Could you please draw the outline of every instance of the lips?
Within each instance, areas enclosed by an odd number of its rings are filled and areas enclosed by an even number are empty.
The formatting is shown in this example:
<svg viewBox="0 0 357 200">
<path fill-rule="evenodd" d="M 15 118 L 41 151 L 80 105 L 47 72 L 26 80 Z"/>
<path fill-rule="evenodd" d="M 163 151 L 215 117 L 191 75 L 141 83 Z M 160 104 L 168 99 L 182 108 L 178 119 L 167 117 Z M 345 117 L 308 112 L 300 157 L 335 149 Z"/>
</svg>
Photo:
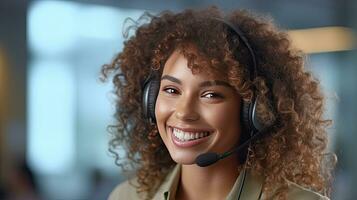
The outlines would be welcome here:
<svg viewBox="0 0 357 200">
<path fill-rule="evenodd" d="M 202 143 L 206 141 L 212 133 L 214 131 L 202 129 L 190 129 L 184 128 L 186 129 L 174 127 L 169 126 L 169 131 L 171 135 L 172 140 L 175 145 L 181 147 L 191 147 Z"/>
</svg>

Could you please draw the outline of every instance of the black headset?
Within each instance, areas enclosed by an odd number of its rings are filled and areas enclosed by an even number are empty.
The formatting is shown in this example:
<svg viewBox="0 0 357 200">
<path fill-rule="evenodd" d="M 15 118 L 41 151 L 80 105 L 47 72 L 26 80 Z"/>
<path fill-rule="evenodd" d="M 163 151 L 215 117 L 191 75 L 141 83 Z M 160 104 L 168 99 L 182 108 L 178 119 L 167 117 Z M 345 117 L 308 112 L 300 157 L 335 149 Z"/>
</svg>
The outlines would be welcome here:
<svg viewBox="0 0 357 200">
<path fill-rule="evenodd" d="M 156 123 L 155 110 L 155 106 L 160 87 L 160 74 L 151 70 L 150 74 L 143 84 L 142 108 L 144 117 L 151 123 Z M 260 122 L 257 116 L 256 108 L 258 100 L 254 91 L 253 92 L 253 96 L 250 102 L 242 101 L 241 114 L 241 120 L 243 124 L 244 129 L 249 132 L 251 137 L 256 133 L 263 131 L 266 127 L 263 123 Z M 235 33 L 247 48 L 251 57 L 252 61 L 252 65 L 248 65 L 250 79 L 252 82 L 257 75 L 257 65 L 256 58 L 254 52 L 247 39 L 239 28 L 228 21 L 224 19 L 218 18 L 212 18 L 218 21 L 223 23 Z"/>
</svg>

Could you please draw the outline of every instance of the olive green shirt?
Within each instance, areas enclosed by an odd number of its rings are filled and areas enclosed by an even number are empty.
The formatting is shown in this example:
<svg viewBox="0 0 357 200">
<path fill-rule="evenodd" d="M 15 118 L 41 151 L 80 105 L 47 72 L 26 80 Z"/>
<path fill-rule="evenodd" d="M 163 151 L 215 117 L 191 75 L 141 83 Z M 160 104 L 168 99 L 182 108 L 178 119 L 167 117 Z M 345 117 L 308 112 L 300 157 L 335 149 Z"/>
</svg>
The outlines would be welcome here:
<svg viewBox="0 0 357 200">
<path fill-rule="evenodd" d="M 245 179 L 243 182 L 242 180 L 244 176 L 242 172 L 240 174 L 227 197 L 226 196 L 226 200 L 237 200 L 241 189 L 240 200 L 252 200 L 265 199 L 262 192 L 262 188 L 263 178 L 256 176 L 251 175 L 247 170 Z M 181 165 L 178 164 L 167 176 L 155 194 L 153 198 L 155 200 L 174 200 L 177 188 L 179 183 L 181 172 Z M 321 195 L 310 190 L 304 188 L 294 183 L 289 182 L 288 198 L 290 200 L 328 200 L 328 198 Z M 141 199 L 137 193 L 135 187 L 131 185 L 127 180 L 116 187 L 109 196 L 108 200 L 137 200 Z"/>
</svg>

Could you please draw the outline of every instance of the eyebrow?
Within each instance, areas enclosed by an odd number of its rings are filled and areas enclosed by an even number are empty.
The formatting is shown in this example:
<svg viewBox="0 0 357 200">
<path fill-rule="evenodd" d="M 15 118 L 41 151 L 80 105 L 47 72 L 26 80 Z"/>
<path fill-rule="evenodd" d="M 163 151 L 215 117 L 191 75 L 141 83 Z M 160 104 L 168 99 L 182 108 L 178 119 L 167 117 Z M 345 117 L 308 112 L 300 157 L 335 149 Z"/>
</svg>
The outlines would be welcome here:
<svg viewBox="0 0 357 200">
<path fill-rule="evenodd" d="M 233 86 L 228 83 L 224 81 L 218 80 L 212 80 L 210 81 L 205 81 L 199 84 L 199 87 L 206 87 L 219 85 L 217 86 L 223 86 L 231 88 L 233 88 Z M 182 82 L 178 79 L 172 76 L 168 75 L 163 75 L 165 76 L 162 76 L 161 80 L 168 80 L 175 83 L 182 85 Z"/>
</svg>

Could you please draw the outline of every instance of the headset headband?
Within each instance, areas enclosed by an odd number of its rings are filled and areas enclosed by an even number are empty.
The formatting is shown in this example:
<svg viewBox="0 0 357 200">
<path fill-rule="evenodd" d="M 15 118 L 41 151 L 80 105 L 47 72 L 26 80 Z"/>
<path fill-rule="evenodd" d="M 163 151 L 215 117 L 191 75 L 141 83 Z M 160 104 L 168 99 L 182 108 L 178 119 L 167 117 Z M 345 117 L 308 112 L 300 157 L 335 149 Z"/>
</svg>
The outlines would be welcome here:
<svg viewBox="0 0 357 200">
<path fill-rule="evenodd" d="M 256 76 L 257 78 L 257 67 L 256 58 L 253 50 L 243 32 L 236 26 L 229 21 L 225 19 L 215 17 L 212 19 L 214 19 L 221 22 L 225 24 L 235 32 L 239 37 L 243 43 L 247 48 L 251 56 L 252 62 L 254 64 L 247 66 L 250 68 L 249 72 L 250 80 L 253 81 Z"/>
</svg>

